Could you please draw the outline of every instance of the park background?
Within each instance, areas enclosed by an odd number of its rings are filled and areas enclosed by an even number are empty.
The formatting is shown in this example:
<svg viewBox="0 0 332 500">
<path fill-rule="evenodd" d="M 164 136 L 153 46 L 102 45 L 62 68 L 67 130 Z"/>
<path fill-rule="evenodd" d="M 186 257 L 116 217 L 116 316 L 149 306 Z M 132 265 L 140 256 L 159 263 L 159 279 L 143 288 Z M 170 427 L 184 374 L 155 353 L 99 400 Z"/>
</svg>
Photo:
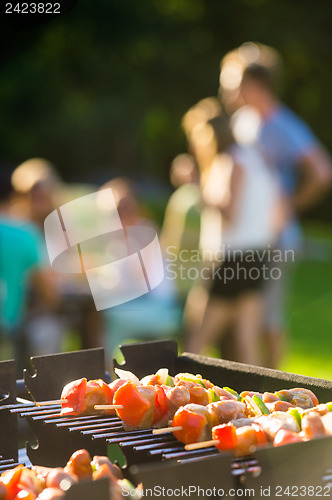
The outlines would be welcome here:
<svg viewBox="0 0 332 500">
<path fill-rule="evenodd" d="M 169 165 L 174 156 L 186 150 L 186 142 L 180 123 L 183 115 L 198 99 L 217 94 L 220 60 L 225 53 L 246 41 L 256 41 L 273 46 L 280 51 L 284 62 L 283 84 L 280 92 L 282 99 L 308 123 L 328 150 L 332 152 L 331 118 L 332 114 L 331 28 L 332 4 L 327 0 L 318 3 L 306 0 L 113 0 L 74 0 L 60 3 L 64 14 L 41 23 L 21 16 L 6 18 L 1 30 L 2 53 L 1 57 L 0 98 L 2 117 L 0 124 L 0 156 L 2 164 L 14 167 L 31 156 L 45 157 L 55 164 L 64 182 L 98 184 L 115 175 L 128 176 L 136 180 L 142 188 L 146 205 L 160 226 L 164 209 L 171 190 L 168 179 Z M 292 274 L 287 307 L 289 338 L 286 356 L 280 369 L 326 378 L 332 378 L 332 194 L 321 204 L 302 218 L 305 240 L 303 251 L 297 258 Z"/>
</svg>

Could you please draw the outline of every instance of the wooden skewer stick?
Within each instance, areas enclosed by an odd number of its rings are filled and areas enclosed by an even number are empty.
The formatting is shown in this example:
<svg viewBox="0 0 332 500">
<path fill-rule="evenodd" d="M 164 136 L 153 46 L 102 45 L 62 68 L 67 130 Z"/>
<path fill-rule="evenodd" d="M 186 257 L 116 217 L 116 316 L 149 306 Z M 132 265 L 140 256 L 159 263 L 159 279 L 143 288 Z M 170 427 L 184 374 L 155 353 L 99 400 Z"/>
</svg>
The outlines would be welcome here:
<svg viewBox="0 0 332 500">
<path fill-rule="evenodd" d="M 33 401 L 18 397 L 17 396 L 16 400 L 18 403 L 30 405 L 41 406 L 53 405 L 60 404 L 63 402 L 67 402 L 67 400 L 65 399 L 44 401 L 38 402 Z"/>
<path fill-rule="evenodd" d="M 68 401 L 64 399 L 60 399 L 58 400 L 53 400 L 37 402 L 31 402 L 32 404 L 34 403 L 36 407 L 37 406 L 45 406 L 61 404 L 66 402 Z"/>
<path fill-rule="evenodd" d="M 217 440 L 209 440 L 207 441 L 189 444 L 185 445 L 185 450 L 189 451 L 191 450 L 195 450 L 217 445 L 220 442 Z"/>
<path fill-rule="evenodd" d="M 171 427 L 156 429 L 154 429 L 152 433 L 155 435 L 170 433 L 178 431 L 180 431 L 184 428 L 181 426 L 173 426 L 175 427 Z"/>
<path fill-rule="evenodd" d="M 119 409 L 123 409 L 123 405 L 110 405 L 106 404 L 104 405 L 95 405 L 94 408 L 96 410 L 110 410 L 115 409 L 113 410 Z"/>
</svg>

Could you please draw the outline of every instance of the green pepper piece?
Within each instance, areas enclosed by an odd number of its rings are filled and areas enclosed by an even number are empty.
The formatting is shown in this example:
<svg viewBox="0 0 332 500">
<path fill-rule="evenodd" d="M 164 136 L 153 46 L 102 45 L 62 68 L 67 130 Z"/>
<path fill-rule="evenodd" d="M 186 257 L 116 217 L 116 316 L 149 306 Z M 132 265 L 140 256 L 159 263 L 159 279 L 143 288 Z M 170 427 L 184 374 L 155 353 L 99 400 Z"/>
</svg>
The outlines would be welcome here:
<svg viewBox="0 0 332 500">
<path fill-rule="evenodd" d="M 326 406 L 331 413 L 332 411 L 332 402 L 328 402 L 327 401 Z"/>
<path fill-rule="evenodd" d="M 285 396 L 278 392 L 275 392 L 275 395 L 282 401 L 288 402 L 287 398 Z"/>
<path fill-rule="evenodd" d="M 202 379 L 196 375 L 196 376 L 192 374 L 188 373 L 180 373 L 176 376 L 181 380 L 182 380 L 195 383 L 199 383 L 204 388 L 206 388 L 204 383 Z"/>
<path fill-rule="evenodd" d="M 289 408 L 287 412 L 292 416 L 293 416 L 299 426 L 300 430 L 301 428 L 301 426 L 302 416 L 298 409 L 296 408 Z"/>
<path fill-rule="evenodd" d="M 238 401 L 242 401 L 242 397 L 234 390 L 228 387 L 223 387 L 223 391 L 224 390 L 228 392 L 236 397 Z"/>
<path fill-rule="evenodd" d="M 171 377 L 172 376 L 167 375 L 167 376 L 166 380 L 165 385 L 170 387 L 174 387 L 174 383 Z"/>
<path fill-rule="evenodd" d="M 256 395 L 253 395 L 252 399 L 256 404 L 263 415 L 267 415 L 271 413 L 270 411 L 260 397 Z"/>
<path fill-rule="evenodd" d="M 220 401 L 220 396 L 215 392 L 213 388 L 209 388 L 211 389 L 208 389 L 208 393 L 209 393 L 212 404 L 214 402 L 216 402 Z"/>
</svg>

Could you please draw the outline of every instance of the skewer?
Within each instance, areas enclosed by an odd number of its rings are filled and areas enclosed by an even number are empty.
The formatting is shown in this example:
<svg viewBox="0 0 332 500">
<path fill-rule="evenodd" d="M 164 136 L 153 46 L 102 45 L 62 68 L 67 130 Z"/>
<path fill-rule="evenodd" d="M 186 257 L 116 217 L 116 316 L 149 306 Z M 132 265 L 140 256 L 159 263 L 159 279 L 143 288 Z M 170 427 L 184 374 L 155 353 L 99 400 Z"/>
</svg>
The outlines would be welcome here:
<svg viewBox="0 0 332 500">
<path fill-rule="evenodd" d="M 67 402 L 67 400 L 63 399 L 59 399 L 61 400 L 53 400 L 38 402 L 31 402 L 33 403 L 37 406 L 43 406 L 54 405 L 61 404 Z"/>
<path fill-rule="evenodd" d="M 170 433 L 178 431 L 180 431 L 184 428 L 181 426 L 175 426 L 173 427 L 169 427 L 157 429 L 155 429 L 151 432 L 155 435 Z"/>
<path fill-rule="evenodd" d="M 216 446 L 219 442 L 218 440 L 210 440 L 202 442 L 194 443 L 193 443 L 185 445 L 185 450 L 189 451 L 191 450 L 195 450 L 205 448 L 212 446 Z"/>
<path fill-rule="evenodd" d="M 37 402 L 29 400 L 23 398 L 17 397 L 16 400 L 18 403 L 30 405 L 41 406 L 45 406 L 61 404 L 67 402 L 67 400 L 65 399 L 56 400 L 52 400 Z"/>
<path fill-rule="evenodd" d="M 110 405 L 106 404 L 104 405 L 95 405 L 94 408 L 96 410 L 110 410 L 115 409 L 113 410 L 119 409 L 123 409 L 123 405 Z"/>
</svg>

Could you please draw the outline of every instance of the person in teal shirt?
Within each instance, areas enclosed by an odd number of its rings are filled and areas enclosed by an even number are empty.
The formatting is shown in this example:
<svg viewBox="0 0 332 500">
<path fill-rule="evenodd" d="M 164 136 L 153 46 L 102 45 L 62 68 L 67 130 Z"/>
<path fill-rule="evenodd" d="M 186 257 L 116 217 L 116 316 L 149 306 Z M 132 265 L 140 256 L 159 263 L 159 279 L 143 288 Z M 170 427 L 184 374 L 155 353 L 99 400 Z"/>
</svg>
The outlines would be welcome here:
<svg viewBox="0 0 332 500">
<path fill-rule="evenodd" d="M 20 335 L 21 326 L 24 319 L 24 314 L 27 301 L 27 290 L 31 279 L 36 285 L 38 292 L 48 302 L 55 303 L 56 298 L 45 268 L 44 246 L 42 241 L 42 237 L 37 227 L 30 223 L 12 218 L 9 213 L 11 190 L 10 177 L 0 170 L 0 339 L 1 359 L 16 356 L 19 366 L 24 344 Z"/>
</svg>

